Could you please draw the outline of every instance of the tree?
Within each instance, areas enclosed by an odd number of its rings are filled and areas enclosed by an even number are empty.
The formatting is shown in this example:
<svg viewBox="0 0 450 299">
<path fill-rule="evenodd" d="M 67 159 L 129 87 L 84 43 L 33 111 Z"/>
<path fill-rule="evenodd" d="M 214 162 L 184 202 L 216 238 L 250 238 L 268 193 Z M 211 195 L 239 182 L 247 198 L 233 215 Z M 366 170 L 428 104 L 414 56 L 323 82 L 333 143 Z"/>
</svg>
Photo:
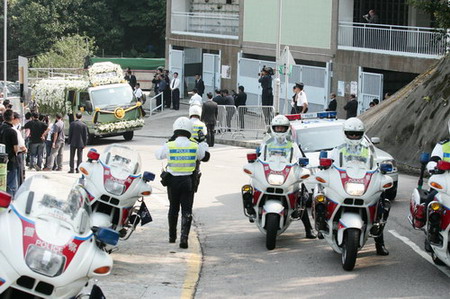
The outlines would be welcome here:
<svg viewBox="0 0 450 299">
<path fill-rule="evenodd" d="M 94 40 L 86 36 L 74 35 L 68 35 L 70 36 L 64 37 L 57 41 L 55 43 L 48 52 L 39 55 L 34 58 L 31 63 L 32 67 L 39 68 L 83 68 L 86 56 L 92 56 L 96 48 Z"/>
<path fill-rule="evenodd" d="M 434 27 L 440 29 L 443 35 L 448 34 L 447 30 L 450 29 L 450 2 L 447 0 L 409 0 L 410 4 L 426 12 L 431 16 L 434 21 Z"/>
</svg>

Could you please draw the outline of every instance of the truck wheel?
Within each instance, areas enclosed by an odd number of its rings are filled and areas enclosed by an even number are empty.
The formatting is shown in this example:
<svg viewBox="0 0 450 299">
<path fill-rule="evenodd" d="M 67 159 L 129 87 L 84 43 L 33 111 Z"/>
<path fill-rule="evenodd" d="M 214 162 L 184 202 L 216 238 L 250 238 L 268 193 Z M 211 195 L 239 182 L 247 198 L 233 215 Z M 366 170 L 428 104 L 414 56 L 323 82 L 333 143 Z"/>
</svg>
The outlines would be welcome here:
<svg viewBox="0 0 450 299">
<path fill-rule="evenodd" d="M 359 245 L 360 235 L 360 229 L 350 228 L 346 230 L 342 247 L 342 265 L 345 271 L 349 271 L 353 270 L 356 262 L 357 254 Z"/>
<path fill-rule="evenodd" d="M 266 247 L 268 250 L 272 250 L 275 248 L 276 244 L 276 239 L 280 221 L 280 215 L 271 213 L 266 215 Z"/>
<path fill-rule="evenodd" d="M 132 140 L 134 135 L 134 131 L 127 131 L 129 132 L 125 132 L 123 135 L 124 139 L 127 141 L 128 141 Z"/>
</svg>

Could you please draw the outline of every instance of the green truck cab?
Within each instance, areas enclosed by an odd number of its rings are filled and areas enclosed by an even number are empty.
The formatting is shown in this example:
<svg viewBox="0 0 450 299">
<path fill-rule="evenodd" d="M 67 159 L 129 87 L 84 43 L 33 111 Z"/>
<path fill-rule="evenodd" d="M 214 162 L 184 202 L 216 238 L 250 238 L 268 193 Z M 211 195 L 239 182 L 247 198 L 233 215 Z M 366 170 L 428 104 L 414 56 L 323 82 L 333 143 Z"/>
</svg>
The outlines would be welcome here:
<svg viewBox="0 0 450 299">
<path fill-rule="evenodd" d="M 74 120 L 76 112 L 82 113 L 82 121 L 87 124 L 89 131 L 89 145 L 96 138 L 121 135 L 127 140 L 132 140 L 135 130 L 141 129 L 144 125 L 144 112 L 140 102 L 135 98 L 132 88 L 123 78 L 123 72 L 119 65 L 106 62 L 96 63 L 89 68 L 89 76 L 44 79 L 36 83 L 32 90 L 32 96 L 39 105 L 39 112 L 53 115 L 59 112 L 64 114 L 65 127 L 67 134 L 70 122 Z"/>
</svg>

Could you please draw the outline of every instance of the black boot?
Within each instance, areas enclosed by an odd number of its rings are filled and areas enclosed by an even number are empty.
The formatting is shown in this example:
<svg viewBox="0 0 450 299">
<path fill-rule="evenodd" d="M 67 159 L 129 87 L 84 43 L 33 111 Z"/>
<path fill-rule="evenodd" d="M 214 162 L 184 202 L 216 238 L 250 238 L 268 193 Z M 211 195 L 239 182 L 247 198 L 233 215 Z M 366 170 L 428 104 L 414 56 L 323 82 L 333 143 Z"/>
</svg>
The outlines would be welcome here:
<svg viewBox="0 0 450 299">
<path fill-rule="evenodd" d="M 169 233 L 169 243 L 175 243 L 177 235 L 177 226 L 178 214 L 177 216 L 173 215 L 168 215 Z"/>
<path fill-rule="evenodd" d="M 315 239 L 316 237 L 316 236 L 312 231 L 312 227 L 309 218 L 307 210 L 307 208 L 305 208 L 301 219 L 305 227 L 306 237 L 306 238 L 311 239 Z"/>
<path fill-rule="evenodd" d="M 389 251 L 385 248 L 384 241 L 384 237 L 382 233 L 379 237 L 374 237 L 376 250 L 377 255 L 385 256 L 389 255 Z"/>
<path fill-rule="evenodd" d="M 188 216 L 183 215 L 182 217 L 181 224 L 181 232 L 179 248 L 187 249 L 188 247 L 188 238 L 190 230 L 192 219 L 192 215 L 188 215 Z"/>
</svg>

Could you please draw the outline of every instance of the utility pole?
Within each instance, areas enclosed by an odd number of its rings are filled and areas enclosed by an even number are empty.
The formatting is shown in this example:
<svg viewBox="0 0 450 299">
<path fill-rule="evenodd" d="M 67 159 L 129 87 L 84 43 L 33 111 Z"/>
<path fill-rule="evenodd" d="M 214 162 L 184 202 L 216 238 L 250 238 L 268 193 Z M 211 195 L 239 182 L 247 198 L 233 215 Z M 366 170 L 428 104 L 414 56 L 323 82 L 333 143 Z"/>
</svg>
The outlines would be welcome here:
<svg viewBox="0 0 450 299">
<path fill-rule="evenodd" d="M 7 97 L 7 0 L 4 0 L 4 79 L 3 98 L 6 99 Z"/>
<path fill-rule="evenodd" d="M 281 88 L 280 71 L 279 69 L 281 64 L 280 59 L 281 36 L 282 20 L 282 0 L 278 0 L 278 32 L 276 48 L 276 68 L 275 91 L 274 102 L 275 114 L 279 114 Z"/>
</svg>

